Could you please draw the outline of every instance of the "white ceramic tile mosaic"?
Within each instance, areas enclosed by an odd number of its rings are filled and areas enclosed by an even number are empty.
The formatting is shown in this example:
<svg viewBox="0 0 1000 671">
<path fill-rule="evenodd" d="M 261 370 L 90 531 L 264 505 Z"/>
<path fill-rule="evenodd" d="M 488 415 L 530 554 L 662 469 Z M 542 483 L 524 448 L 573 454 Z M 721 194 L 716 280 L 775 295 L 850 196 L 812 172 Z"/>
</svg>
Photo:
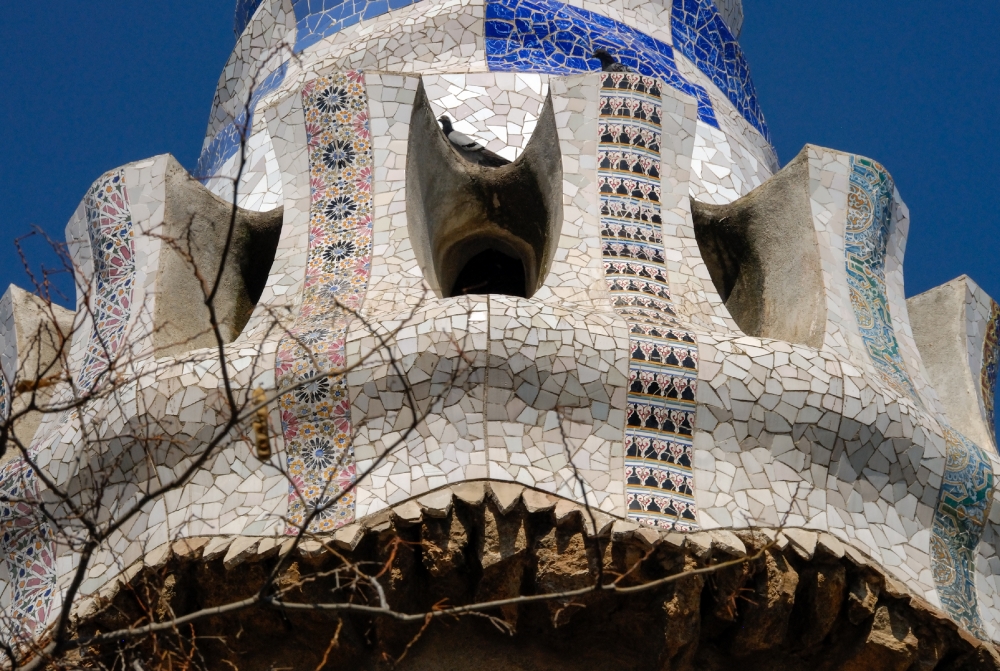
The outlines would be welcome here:
<svg viewBox="0 0 1000 671">
<path fill-rule="evenodd" d="M 349 21 L 306 22 L 309 3 L 267 0 L 250 21 L 220 79 L 198 176 L 214 194 L 230 199 L 241 151 L 247 155 L 236 202 L 254 212 L 282 209 L 281 236 L 262 296 L 240 336 L 222 348 L 231 387 L 241 399 L 259 385 L 272 394 L 298 362 L 281 360 L 278 344 L 292 325 L 307 339 L 349 283 L 355 318 L 305 344 L 333 362 L 347 361 L 346 402 L 329 408 L 320 397 L 271 404 L 272 458 L 257 462 L 244 425 L 232 431 L 186 485 L 149 504 L 102 547 L 88 571 L 82 591 L 93 594 L 149 550 L 177 537 L 200 535 L 284 536 L 320 496 L 307 492 L 299 510 L 282 469 L 287 463 L 304 488 L 315 487 L 330 456 L 307 440 L 294 404 L 309 403 L 321 439 L 336 434 L 355 469 L 335 468 L 338 487 L 357 477 L 358 487 L 324 523 L 333 528 L 447 485 L 480 478 L 519 482 L 626 518 L 638 488 L 651 487 L 628 462 L 661 456 L 627 454 L 626 436 L 671 431 L 694 461 L 671 470 L 696 504 L 684 527 L 789 526 L 829 530 L 980 636 L 1000 637 L 1000 511 L 988 509 L 1000 463 L 993 444 L 974 444 L 949 424 L 910 327 L 901 271 L 910 216 L 886 169 L 868 159 L 814 146 L 807 147 L 809 212 L 821 274 L 822 344 L 816 347 L 745 335 L 725 307 L 698 248 L 690 198 L 713 204 L 736 203 L 778 170 L 752 86 L 720 77 L 679 42 L 716 38 L 691 34 L 680 7 L 662 0 L 598 2 L 579 0 L 558 8 L 580 31 L 579 53 L 544 52 L 546 21 L 515 28 L 538 33 L 512 35 L 508 10 L 551 7 L 547 0 L 423 0 Z M 124 384 L 78 411 L 49 415 L 31 446 L 40 468 L 84 502 L 95 476 L 110 476 L 112 484 L 97 507 L 105 519 L 137 501 L 143 491 L 184 471 L 225 417 L 226 383 L 216 349 L 153 357 L 154 316 L 165 243 L 157 236 L 166 214 L 168 156 L 158 156 L 107 173 L 89 191 L 65 230 L 80 289 L 69 373 L 83 391 L 107 387 L 109 358 Z M 563 213 L 550 242 L 551 259 L 530 299 L 498 294 L 446 297 L 421 252 L 421 232 L 408 213 L 411 120 L 423 94 L 434 116 L 448 113 L 459 130 L 508 160 L 523 158 L 551 102 L 562 179 L 555 191 Z M 5 545 L 0 604 L 27 637 L 52 617 L 78 557 L 58 534 L 36 527 Z M 975 380 L 982 417 L 992 412 L 1000 308 L 971 281 L 964 296 L 966 345 L 954 369 Z M 659 41 L 659 70 L 633 77 L 616 103 L 618 80 L 601 74 L 587 52 L 603 44 L 640 44 L 639 35 Z M 685 369 L 662 385 L 654 420 L 637 410 L 657 374 L 640 378 L 637 350 L 663 368 Z M 3 466 L 0 487 L 55 502 L 17 459 Z M 0 363 L 7 377 L 23 355 L 11 334 L 14 308 L 0 300 Z M 966 520 L 956 521 L 945 504 L 974 478 Z M 145 423 L 163 438 L 145 453 L 126 437 Z M 732 0 L 719 7 L 734 34 L 742 22 L 742 3 Z M 611 277 L 658 273 L 623 290 L 606 282 L 605 263 Z M 621 194 L 642 204 L 633 211 L 609 211 Z M 22 584 L 8 579 L 26 567 L 40 577 Z M 422 418 L 412 431 L 407 387 Z M 655 304 L 659 323 L 637 318 Z M 623 54 L 646 66 L 651 53 Z"/>
</svg>

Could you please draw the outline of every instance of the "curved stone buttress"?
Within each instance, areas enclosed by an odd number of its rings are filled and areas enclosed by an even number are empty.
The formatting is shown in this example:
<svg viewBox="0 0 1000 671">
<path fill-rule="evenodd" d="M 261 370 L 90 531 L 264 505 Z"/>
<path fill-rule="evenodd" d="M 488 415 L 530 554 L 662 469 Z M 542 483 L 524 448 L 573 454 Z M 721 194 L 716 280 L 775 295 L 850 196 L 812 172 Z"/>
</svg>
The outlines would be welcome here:
<svg viewBox="0 0 1000 671">
<path fill-rule="evenodd" d="M 428 0 L 346 5 L 268 0 L 240 4 L 240 35 L 219 86 L 201 159 L 192 178 L 167 155 L 123 166 L 96 181 L 66 229 L 81 288 L 66 376 L 55 396 L 99 390 L 119 371 L 135 381 L 75 412 L 47 417 L 30 447 L 40 466 L 105 519 L 187 463 L 218 429 L 224 398 L 215 340 L 196 301 L 199 286 L 183 275 L 185 248 L 206 269 L 223 268 L 222 349 L 237 395 L 261 385 L 279 397 L 271 413 L 275 455 L 263 465 L 234 437 L 187 486 L 158 500 L 100 550 L 83 584 L 84 595 L 99 595 L 127 569 L 178 538 L 235 535 L 225 561 L 237 564 L 252 547 L 266 555 L 318 509 L 310 530 L 350 542 L 370 520 L 413 514 L 413 499 L 472 480 L 515 482 L 659 531 L 782 525 L 828 530 L 980 637 L 998 638 L 1000 561 L 994 549 L 998 513 L 990 508 L 997 462 L 990 426 L 996 374 L 998 308 L 976 288 L 945 286 L 940 297 L 904 299 L 902 267 L 909 215 L 885 167 L 860 156 L 809 146 L 780 172 L 739 44 L 740 2 L 559 3 L 552 0 Z M 4 508 L 7 583 L 0 601 L 28 636 L 49 621 L 78 556 L 33 517 L 37 509 Z M 463 266 L 485 250 L 511 257 L 524 273 L 525 296 L 452 291 Z M 433 121 L 442 114 L 512 164 L 492 170 L 463 163 Z M 52 499 L 17 459 L 6 465 L 1 486 Z M 127 438 L 130 429 L 148 421 L 165 437 L 144 460 Z M 224 260 L 219 247 L 238 175 L 237 244 Z M 603 73 L 589 54 L 607 48 L 635 73 Z M 100 475 L 113 483 L 104 499 L 95 502 L 88 487 Z M 412 431 L 407 389 L 423 418 Z M 347 364 L 347 376 L 322 376 Z"/>
</svg>

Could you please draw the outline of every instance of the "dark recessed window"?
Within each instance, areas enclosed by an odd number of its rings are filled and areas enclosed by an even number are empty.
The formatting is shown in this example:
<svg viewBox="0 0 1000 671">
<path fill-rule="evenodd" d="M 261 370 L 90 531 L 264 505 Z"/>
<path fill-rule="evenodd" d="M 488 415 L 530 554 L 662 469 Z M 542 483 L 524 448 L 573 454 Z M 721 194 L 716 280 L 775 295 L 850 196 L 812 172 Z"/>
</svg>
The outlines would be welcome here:
<svg viewBox="0 0 1000 671">
<path fill-rule="evenodd" d="M 455 296 L 471 294 L 503 294 L 527 298 L 525 283 L 525 268 L 520 260 L 494 249 L 486 249 L 472 257 L 459 272 L 450 295 Z"/>
</svg>

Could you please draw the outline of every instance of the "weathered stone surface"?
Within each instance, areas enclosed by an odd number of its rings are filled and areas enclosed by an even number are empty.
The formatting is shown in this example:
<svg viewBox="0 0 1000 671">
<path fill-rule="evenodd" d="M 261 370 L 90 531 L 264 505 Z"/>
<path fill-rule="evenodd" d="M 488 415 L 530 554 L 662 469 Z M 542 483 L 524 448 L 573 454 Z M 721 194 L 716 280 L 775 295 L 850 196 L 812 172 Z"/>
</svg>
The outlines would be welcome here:
<svg viewBox="0 0 1000 671">
<path fill-rule="evenodd" d="M 666 625 L 664 631 L 664 648 L 663 655 L 669 668 L 682 668 L 694 657 L 701 628 L 701 594 L 706 580 L 701 574 L 673 582 L 671 596 L 664 601 L 663 608 L 666 615 Z M 685 562 L 683 569 L 688 570 L 697 568 L 698 563 L 690 559 Z"/>
<path fill-rule="evenodd" d="M 201 556 L 203 548 L 207 545 L 210 539 L 203 537 L 201 538 L 188 538 L 179 540 L 174 543 L 172 548 L 174 555 L 183 560 L 193 560 L 197 559 Z"/>
<path fill-rule="evenodd" d="M 565 505 L 558 525 L 556 509 L 529 511 L 527 506 L 514 506 L 505 516 L 486 492 L 475 506 L 458 497 L 445 518 L 424 514 L 418 524 L 382 513 L 373 525 L 367 519 L 335 532 L 304 539 L 295 553 L 273 550 L 293 543 L 276 537 L 235 539 L 224 555 L 216 549 L 229 543 L 212 538 L 203 547 L 213 549 L 212 559 L 186 560 L 166 545 L 155 567 L 137 563 L 121 575 L 126 587 L 94 596 L 79 611 L 81 633 L 103 631 L 242 599 L 257 592 L 271 573 L 277 576 L 274 588 L 294 602 L 327 602 L 347 599 L 372 606 L 381 600 L 371 586 L 339 592 L 333 572 L 353 560 L 382 587 L 387 604 L 397 612 L 422 613 L 441 607 L 537 594 L 557 595 L 552 601 L 515 604 L 483 611 L 509 632 L 501 633 L 482 616 L 434 620 L 416 644 L 408 648 L 422 626 L 364 614 L 341 613 L 334 618 L 277 612 L 264 607 L 221 618 L 195 621 L 193 633 L 205 640 L 226 641 L 216 647 L 203 646 L 207 668 L 236 668 L 260 671 L 278 667 L 315 668 L 322 662 L 315 640 L 329 640 L 335 622 L 343 623 L 339 642 L 327 661 L 328 668 L 375 669 L 409 649 L 400 670 L 472 668 L 502 671 L 602 671 L 609 668 L 643 671 L 859 671 L 1000 671 L 996 650 L 955 626 L 942 612 L 887 578 L 867 559 L 864 566 L 821 536 L 810 560 L 791 538 L 783 551 L 774 542 L 779 534 L 764 530 L 669 535 L 621 522 L 607 536 L 588 538 L 583 515 Z M 586 591 L 569 599 L 558 595 L 596 583 L 599 556 L 605 585 L 613 581 L 627 590 L 652 583 L 651 589 L 616 595 Z M 659 584 L 655 580 L 731 560 L 736 537 L 750 555 L 741 563 Z"/>
<path fill-rule="evenodd" d="M 522 494 L 522 498 L 528 513 L 547 512 L 554 509 L 558 500 L 557 498 L 536 490 L 526 488 Z"/>
<path fill-rule="evenodd" d="M 795 612 L 795 623 L 801 632 L 798 636 L 797 644 L 803 647 L 816 645 L 823 641 L 829 634 L 840 614 L 846 588 L 846 570 L 841 563 L 807 567 L 800 575 L 800 586 Z"/>
<path fill-rule="evenodd" d="M 535 583 L 538 590 L 543 593 L 555 593 L 576 590 L 594 583 L 594 574 L 592 564 L 588 556 L 584 535 L 578 531 L 570 531 L 554 526 L 536 540 L 534 547 L 536 566 Z M 553 625 L 557 627 L 569 621 L 572 611 L 568 600 L 549 602 Z"/>
<path fill-rule="evenodd" d="M 906 671 L 917 656 L 918 641 L 907 618 L 887 605 L 878 606 L 871 624 L 871 628 L 861 648 L 841 666 L 842 671 L 868 671 L 875 669 L 890 671 Z"/>
<path fill-rule="evenodd" d="M 720 529 L 711 531 L 713 549 L 714 548 L 732 557 L 742 557 L 747 555 L 745 544 L 734 534 L 729 531 Z"/>
<path fill-rule="evenodd" d="M 432 517 L 446 517 L 451 510 L 452 506 L 453 496 L 450 489 L 442 489 L 430 493 L 418 499 L 418 503 L 425 514 Z"/>
<path fill-rule="evenodd" d="M 353 550 L 363 536 L 363 528 L 357 524 L 352 524 L 343 527 L 337 530 L 334 535 L 334 542 L 337 547 L 346 550 Z"/>
<path fill-rule="evenodd" d="M 422 518 L 422 513 L 421 508 L 416 501 L 410 500 L 393 508 L 392 513 L 394 517 L 404 524 L 416 524 L 420 522 Z"/>
<path fill-rule="evenodd" d="M 223 561 L 226 568 L 231 569 L 237 566 L 245 561 L 254 554 L 259 543 L 261 540 L 249 537 L 239 537 L 234 540 L 226 554 Z"/>
<path fill-rule="evenodd" d="M 512 598 L 520 595 L 523 577 L 527 563 L 527 535 L 523 518 L 519 516 L 503 516 L 497 508 L 490 502 L 483 508 L 483 523 L 477 547 L 477 553 L 482 569 L 482 578 L 476 591 L 476 599 L 480 601 L 491 601 Z M 516 626 L 518 615 L 517 605 L 508 605 L 501 608 L 504 618 L 511 627 Z"/>
<path fill-rule="evenodd" d="M 455 486 L 452 489 L 455 497 L 469 505 L 476 506 L 480 505 L 483 501 L 486 494 L 485 487 L 485 483 L 481 481 L 474 481 L 472 482 L 465 482 Z"/>
<path fill-rule="evenodd" d="M 879 582 L 871 577 L 868 573 L 859 573 L 851 579 L 848 597 L 848 616 L 852 624 L 858 624 L 875 613 L 875 608 L 881 589 Z"/>
<path fill-rule="evenodd" d="M 524 486 L 517 483 L 499 482 L 494 482 L 490 484 L 490 491 L 492 498 L 497 505 L 500 512 L 505 515 L 511 511 L 519 502 Z"/>
<path fill-rule="evenodd" d="M 754 591 L 748 598 L 749 603 L 740 615 L 737 629 L 732 639 L 731 650 L 736 657 L 780 646 L 784 644 L 799 578 L 798 574 L 783 555 L 772 549 L 766 550 L 762 561 L 763 567 L 758 569 L 747 585 Z"/>
<path fill-rule="evenodd" d="M 443 576 L 465 565 L 464 551 L 469 542 L 467 530 L 459 517 L 452 511 L 443 520 L 433 519 L 425 519 L 422 529 L 421 540 L 423 551 L 423 563 L 433 577 Z"/>
<path fill-rule="evenodd" d="M 785 529 L 783 533 L 786 535 L 791 542 L 793 548 L 805 559 L 812 559 L 816 549 L 818 538 L 818 533 L 804 529 Z"/>
</svg>

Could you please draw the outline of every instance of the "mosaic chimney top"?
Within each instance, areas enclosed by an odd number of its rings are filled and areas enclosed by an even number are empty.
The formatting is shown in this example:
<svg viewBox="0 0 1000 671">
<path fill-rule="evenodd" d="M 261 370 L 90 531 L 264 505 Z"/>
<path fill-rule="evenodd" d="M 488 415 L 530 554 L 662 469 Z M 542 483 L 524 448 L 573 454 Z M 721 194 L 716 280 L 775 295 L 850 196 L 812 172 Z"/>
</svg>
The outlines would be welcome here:
<svg viewBox="0 0 1000 671">
<path fill-rule="evenodd" d="M 469 480 L 514 483 L 662 533 L 781 526 L 829 532 L 982 640 L 1000 640 L 1000 512 L 991 509 L 998 458 L 994 411 L 1000 307 L 966 276 L 907 301 L 902 272 L 910 214 L 888 168 L 869 158 L 811 145 L 780 167 L 738 37 L 744 20 L 740 0 L 572 0 L 238 0 L 235 17 L 236 44 L 219 81 L 200 158 L 189 171 L 168 154 L 124 165 L 97 178 L 65 229 L 79 288 L 77 305 L 59 318 L 73 327 L 70 354 L 53 398 L 96 392 L 82 409 L 45 415 L 24 442 L 45 479 L 10 449 L 1 476 L 4 535 L 1 605 L 18 636 L 37 637 L 54 619 L 79 556 L 30 502 L 53 502 L 49 481 L 91 506 L 88 473 L 115 473 L 98 507 L 110 518 L 163 478 L 184 471 L 217 429 L 227 383 L 244 399 L 257 388 L 267 393 L 271 456 L 258 459 L 249 422 L 179 490 L 149 505 L 98 550 L 80 590 L 97 596 L 133 565 L 180 538 L 248 538 L 270 547 L 301 531 L 350 535 L 374 517 Z M 14 287 L 0 301 L 4 414 L 24 402 L 16 385 L 38 353 L 23 337 L 39 320 L 33 303 Z M 130 456 L 132 426 L 150 421 L 171 439 L 147 462 Z M 222 280 L 216 301 L 222 344 L 216 341 L 190 262 Z M 116 390 L 111 369 L 136 381 Z M 168 240 L 190 240 L 187 256 Z M 605 69 L 598 48 L 615 60 Z"/>
</svg>

